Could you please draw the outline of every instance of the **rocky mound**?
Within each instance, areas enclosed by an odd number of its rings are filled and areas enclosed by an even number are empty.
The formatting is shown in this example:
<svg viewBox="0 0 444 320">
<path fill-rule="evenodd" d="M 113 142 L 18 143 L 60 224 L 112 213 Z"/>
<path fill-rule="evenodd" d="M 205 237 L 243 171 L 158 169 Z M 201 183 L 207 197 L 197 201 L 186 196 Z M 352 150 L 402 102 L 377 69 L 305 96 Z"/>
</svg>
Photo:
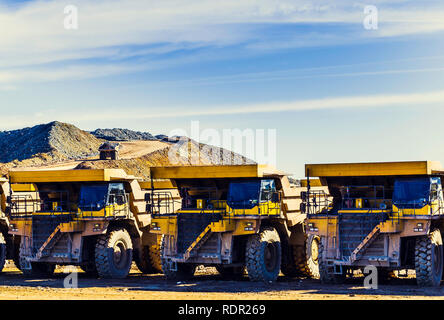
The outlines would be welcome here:
<svg viewBox="0 0 444 320">
<path fill-rule="evenodd" d="M 110 141 L 121 141 L 142 140 L 159 140 L 151 134 L 147 132 L 132 131 L 128 129 L 114 128 L 115 129 L 97 129 L 90 133 L 97 138 L 102 139 Z"/>
<path fill-rule="evenodd" d="M 155 151 L 140 157 L 131 159 L 113 160 L 104 160 L 100 161 L 94 160 L 88 160 L 79 164 L 75 169 L 92 169 L 115 168 L 123 169 L 128 173 L 145 179 L 149 178 L 149 168 L 153 166 L 180 166 L 203 165 L 238 164 L 254 164 L 255 162 L 245 157 L 230 151 L 224 149 L 203 144 L 199 144 L 193 140 L 189 140 L 189 143 L 185 142 L 180 145 L 174 144 L 164 149 Z M 195 158 L 196 154 L 200 155 Z"/>
<path fill-rule="evenodd" d="M 55 121 L 50 123 L 35 126 L 17 130 L 0 132 L 0 162 L 5 163 L 11 162 L 16 160 L 20 161 L 38 156 L 42 158 L 56 160 L 79 159 L 85 158 L 96 154 L 101 141 L 92 135 L 72 125 Z"/>
<path fill-rule="evenodd" d="M 146 178 L 149 173 L 148 168 L 152 166 L 183 165 L 245 164 L 254 162 L 238 154 L 219 148 L 196 142 L 190 139 L 184 141 L 178 137 L 169 138 L 165 136 L 160 137 L 165 142 L 165 147 L 150 153 L 138 152 L 134 153 L 133 157 L 120 160 L 98 160 L 98 149 L 104 140 L 149 140 L 160 141 L 149 134 L 123 129 L 99 129 L 94 131 L 94 135 L 69 124 L 58 122 L 53 122 L 19 130 L 0 132 L 0 174 L 6 175 L 11 168 L 36 168 L 41 169 L 55 166 L 60 163 L 70 167 L 74 161 L 73 168 L 123 168 L 127 173 Z"/>
</svg>

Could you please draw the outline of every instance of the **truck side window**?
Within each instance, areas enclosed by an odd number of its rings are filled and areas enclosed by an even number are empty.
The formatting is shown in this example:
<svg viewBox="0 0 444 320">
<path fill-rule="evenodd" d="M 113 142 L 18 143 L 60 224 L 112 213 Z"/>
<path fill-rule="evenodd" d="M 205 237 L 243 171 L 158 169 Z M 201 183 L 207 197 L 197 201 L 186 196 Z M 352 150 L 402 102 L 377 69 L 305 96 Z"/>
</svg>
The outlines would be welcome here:
<svg viewBox="0 0 444 320">
<path fill-rule="evenodd" d="M 439 185 L 437 183 L 433 183 L 431 186 L 431 196 L 430 194 L 431 201 L 437 200 L 439 197 Z"/>
</svg>

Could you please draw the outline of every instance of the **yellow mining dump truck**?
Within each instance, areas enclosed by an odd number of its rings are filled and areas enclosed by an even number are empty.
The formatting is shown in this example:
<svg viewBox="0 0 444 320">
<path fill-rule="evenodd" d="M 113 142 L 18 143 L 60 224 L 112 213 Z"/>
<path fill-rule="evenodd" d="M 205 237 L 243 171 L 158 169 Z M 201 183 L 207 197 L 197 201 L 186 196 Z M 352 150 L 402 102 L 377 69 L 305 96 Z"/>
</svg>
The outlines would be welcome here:
<svg viewBox="0 0 444 320">
<path fill-rule="evenodd" d="M 167 214 L 153 214 L 152 232 L 163 235 L 161 250 L 162 270 L 168 279 L 182 279 L 192 277 L 197 265 L 215 266 L 222 276 L 236 277 L 243 275 L 245 268 L 251 281 L 275 281 L 280 271 L 289 276 L 303 275 L 307 276 L 317 272 L 317 266 L 308 263 L 304 252 L 306 238 L 303 228 L 306 216 L 299 211 L 299 198 L 297 188 L 292 188 L 286 175 L 268 166 L 256 165 L 237 165 L 223 166 L 214 166 L 163 167 L 151 168 L 151 177 L 159 179 L 171 179 L 179 190 L 182 200 L 176 213 L 172 211 Z M 151 200 L 153 209 L 160 204 L 155 195 Z"/>
<path fill-rule="evenodd" d="M 10 171 L 10 182 L 13 186 L 13 192 L 9 198 L 10 216 L 9 233 L 20 239 L 19 268 L 27 275 L 49 275 L 54 272 L 55 265 L 77 265 L 90 274 L 108 278 L 123 278 L 128 275 L 133 259 L 142 272 L 151 273 L 160 268 L 160 259 L 156 234 L 149 233 L 151 216 L 147 211 L 146 194 L 149 187 L 149 194 L 156 194 L 157 187 L 170 189 L 167 182 L 157 186 L 155 180 L 151 183 L 141 182 L 133 176 L 127 175 L 122 169 L 102 169 L 92 170 L 79 170 L 29 171 Z M 170 190 L 169 195 L 174 197 L 174 190 Z"/>
<path fill-rule="evenodd" d="M 321 192 L 308 190 L 303 196 L 304 202 L 301 209 L 308 214 L 307 225 L 307 233 L 320 238 L 319 261 L 320 278 L 324 282 L 339 282 L 356 270 L 371 266 L 377 266 L 380 280 L 385 280 L 393 270 L 415 270 L 417 283 L 422 286 L 436 286 L 441 283 L 443 268 L 443 256 L 442 233 L 444 229 L 444 214 L 442 186 L 444 171 L 439 163 L 427 161 L 413 162 L 330 164 L 308 164 L 305 169 L 307 176 L 319 177 L 323 185 L 327 186 L 333 199 L 330 203 Z"/>
</svg>

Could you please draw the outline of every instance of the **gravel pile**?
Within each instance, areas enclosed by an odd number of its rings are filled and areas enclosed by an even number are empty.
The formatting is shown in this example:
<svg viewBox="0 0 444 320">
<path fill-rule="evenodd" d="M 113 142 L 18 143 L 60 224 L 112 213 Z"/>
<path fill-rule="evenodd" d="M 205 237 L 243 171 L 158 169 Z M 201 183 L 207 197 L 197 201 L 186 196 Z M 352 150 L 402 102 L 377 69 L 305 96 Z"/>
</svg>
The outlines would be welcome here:
<svg viewBox="0 0 444 320">
<path fill-rule="evenodd" d="M 110 141 L 121 141 L 142 140 L 148 140 L 152 141 L 155 140 L 159 140 L 151 134 L 147 132 L 132 131 L 128 129 L 115 128 L 113 129 L 97 129 L 91 132 L 96 138 L 103 139 Z"/>
<path fill-rule="evenodd" d="M 20 161 L 31 158 L 39 154 L 49 154 L 52 158 L 60 160 L 85 158 L 97 154 L 100 141 L 92 135 L 72 125 L 58 122 L 49 123 L 12 131 L 4 131 L 0 132 L 0 162 L 5 163 L 16 160 Z"/>
</svg>

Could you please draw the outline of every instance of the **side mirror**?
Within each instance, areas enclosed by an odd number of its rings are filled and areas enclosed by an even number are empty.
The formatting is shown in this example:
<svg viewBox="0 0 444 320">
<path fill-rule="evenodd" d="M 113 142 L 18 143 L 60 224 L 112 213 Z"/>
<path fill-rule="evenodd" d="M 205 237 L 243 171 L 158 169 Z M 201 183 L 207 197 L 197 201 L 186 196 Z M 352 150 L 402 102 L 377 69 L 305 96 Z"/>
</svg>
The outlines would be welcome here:
<svg viewBox="0 0 444 320">
<path fill-rule="evenodd" d="M 307 202 L 307 192 L 303 191 L 300 195 L 303 202 Z"/>
<path fill-rule="evenodd" d="M 306 213 L 306 204 L 305 203 L 301 203 L 300 206 L 300 210 L 302 213 Z"/>
<path fill-rule="evenodd" d="M 151 202 L 151 194 L 149 193 L 145 193 L 144 198 L 145 201 L 147 202 Z"/>
</svg>

